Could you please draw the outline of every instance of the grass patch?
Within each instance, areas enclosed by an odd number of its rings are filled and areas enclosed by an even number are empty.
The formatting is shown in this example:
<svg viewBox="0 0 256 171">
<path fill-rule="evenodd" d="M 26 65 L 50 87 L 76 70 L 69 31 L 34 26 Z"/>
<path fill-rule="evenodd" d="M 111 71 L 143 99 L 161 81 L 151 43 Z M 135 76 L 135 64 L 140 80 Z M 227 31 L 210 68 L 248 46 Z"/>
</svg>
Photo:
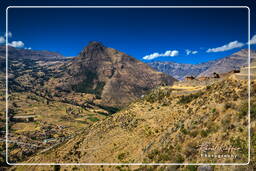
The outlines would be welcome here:
<svg viewBox="0 0 256 171">
<path fill-rule="evenodd" d="M 167 99 L 165 99 L 165 98 L 170 96 L 171 92 L 171 90 L 169 89 L 161 89 L 160 88 L 152 90 L 149 94 L 144 97 L 144 101 L 145 100 L 150 103 L 153 103 L 158 101 L 159 102 L 164 102 L 166 106 L 167 104 L 168 106 L 167 102 L 168 103 Z"/>
<path fill-rule="evenodd" d="M 238 137 L 239 138 L 231 138 L 230 142 L 232 146 L 237 147 L 235 148 L 239 148 L 239 149 L 238 151 L 245 157 L 249 156 L 248 155 L 248 148 L 247 141 L 243 140 L 242 139 Z"/>
<path fill-rule="evenodd" d="M 90 116 L 92 117 L 88 117 L 89 120 L 93 122 L 94 122 L 101 120 L 96 117 L 94 117 Z"/>
<path fill-rule="evenodd" d="M 178 102 L 178 104 L 186 104 L 199 97 L 203 95 L 203 92 L 200 91 L 200 92 L 193 94 L 187 95 L 189 96 L 183 96 L 185 95 L 181 96 L 181 97 Z"/>
</svg>

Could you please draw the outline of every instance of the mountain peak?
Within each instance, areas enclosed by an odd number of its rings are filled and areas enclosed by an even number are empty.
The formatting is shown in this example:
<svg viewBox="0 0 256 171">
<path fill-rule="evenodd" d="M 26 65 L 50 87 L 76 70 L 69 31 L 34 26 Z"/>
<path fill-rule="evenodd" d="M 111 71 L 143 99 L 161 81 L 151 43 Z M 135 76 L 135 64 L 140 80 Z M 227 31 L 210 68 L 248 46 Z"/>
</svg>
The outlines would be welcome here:
<svg viewBox="0 0 256 171">
<path fill-rule="evenodd" d="M 88 45 L 84 48 L 80 54 L 80 56 L 89 56 L 87 55 L 93 56 L 93 54 L 98 54 L 102 52 L 103 52 L 106 47 L 100 42 L 94 41 L 92 41 L 88 43 Z"/>
<path fill-rule="evenodd" d="M 100 42 L 94 41 L 90 41 L 92 42 L 89 42 L 87 46 L 85 47 L 85 51 L 86 49 L 91 51 L 94 50 L 104 49 L 106 47 Z"/>
<path fill-rule="evenodd" d="M 105 46 L 102 43 L 93 41 L 88 44 L 72 63 L 70 67 L 70 73 L 72 73 L 72 78 L 68 83 L 73 90 L 79 92 L 96 94 L 100 100 L 98 101 L 101 105 L 112 106 L 123 106 L 129 104 L 133 100 L 138 98 L 149 90 L 162 85 L 171 85 L 177 80 L 172 77 L 156 71 L 151 68 L 147 65 L 126 54 Z"/>
<path fill-rule="evenodd" d="M 95 47 L 104 46 L 101 42 L 95 41 L 90 41 L 88 44 L 88 46 Z"/>
</svg>

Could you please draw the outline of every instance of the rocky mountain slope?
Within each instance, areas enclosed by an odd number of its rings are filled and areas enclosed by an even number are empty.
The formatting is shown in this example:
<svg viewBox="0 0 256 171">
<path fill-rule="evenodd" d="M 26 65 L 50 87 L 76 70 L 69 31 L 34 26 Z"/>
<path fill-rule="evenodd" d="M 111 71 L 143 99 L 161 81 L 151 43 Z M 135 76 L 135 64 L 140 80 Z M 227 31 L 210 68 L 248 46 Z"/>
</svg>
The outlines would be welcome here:
<svg viewBox="0 0 256 171">
<path fill-rule="evenodd" d="M 92 42 L 75 58 L 66 58 L 54 52 L 19 49 L 9 47 L 8 52 L 8 86 L 9 94 L 8 105 L 9 126 L 9 137 L 12 142 L 9 147 L 10 155 L 9 162 L 19 162 L 34 154 L 40 150 L 44 150 L 72 137 L 82 128 L 83 129 L 100 120 L 114 113 L 125 105 L 138 98 L 151 89 L 164 84 L 171 85 L 175 79 L 162 73 L 155 71 L 145 64 L 119 51 L 106 47 L 101 44 L 96 42 Z M 0 129 L 0 149 L 4 149 L 4 137 L 5 129 L 4 125 L 5 119 L 5 49 L 3 45 L 0 49 L 0 107 L 1 111 L 0 120 L 1 124 Z M 2 163 L 4 159 L 4 154 L 0 153 L 0 162 Z"/>
<path fill-rule="evenodd" d="M 155 62 L 149 63 L 150 66 L 155 69 L 161 72 L 163 72 L 169 75 L 171 75 L 175 78 L 181 80 L 185 78 L 183 77 L 190 76 L 198 77 L 203 76 L 211 76 L 214 72 L 219 73 L 225 73 L 234 70 L 236 70 L 243 66 L 248 65 L 248 49 L 244 49 L 242 50 L 237 52 L 229 56 L 215 60 L 199 64 L 183 64 L 171 62 Z M 251 50 L 251 58 L 255 58 L 256 54 L 256 50 Z"/>
<path fill-rule="evenodd" d="M 100 99 L 100 103 L 109 106 L 122 106 L 126 105 L 139 97 L 144 94 L 151 89 L 156 87 L 160 85 L 171 85 L 176 80 L 172 77 L 156 71 L 151 68 L 145 64 L 126 54 L 117 50 L 110 48 L 106 47 L 102 44 L 98 42 L 92 42 L 74 59 L 68 68 L 70 76 L 65 82 L 63 87 L 71 88 L 73 90 L 78 92 L 91 93 L 96 94 Z"/>
<path fill-rule="evenodd" d="M 247 66 L 248 64 L 248 49 L 244 49 L 242 50 L 237 52 L 229 56 L 215 61 L 208 69 L 198 75 L 201 76 L 208 76 L 215 72 L 218 73 L 223 73 L 228 72 L 234 70 L 240 69 L 240 67 Z M 256 52 L 255 50 L 251 50 L 250 55 L 252 60 L 254 60 L 256 57 Z"/>
<path fill-rule="evenodd" d="M 57 147 L 46 152 L 35 156 L 25 162 L 49 162 L 88 163 L 185 163 L 198 163 L 202 162 L 206 163 L 219 162 L 226 163 L 235 162 L 246 163 L 248 156 L 248 116 L 247 118 L 248 105 L 247 88 L 248 84 L 247 80 L 242 80 L 238 79 L 233 75 L 227 76 L 227 78 L 201 88 L 195 92 L 187 93 L 172 87 L 159 87 L 139 100 L 133 103 L 127 108 L 110 117 L 98 122 L 86 129 L 79 135 Z M 195 170 L 198 166 L 134 166 L 132 170 L 159 170 L 163 169 L 186 170 Z M 256 114 L 256 87 L 255 80 L 251 82 L 251 124 L 255 125 Z M 101 169 L 108 170 L 129 170 L 128 166 L 105 167 L 95 166 L 80 167 L 89 170 Z M 78 166 L 58 166 L 58 168 L 70 170 L 74 169 L 78 169 Z M 52 167 L 43 167 L 37 166 L 37 169 L 49 169 Z M 254 170 L 256 165 L 251 165 L 248 170 Z M 35 169 L 35 166 L 25 166 L 29 169 Z M 224 170 L 217 166 L 215 170 Z M 18 170 L 26 167 L 20 166 Z M 256 131 L 254 125 L 252 131 Z M 254 133 L 251 139 L 255 139 Z M 224 155 L 219 158 L 218 155 Z"/>
<path fill-rule="evenodd" d="M 222 78 L 208 81 L 204 84 L 173 84 L 174 79 L 151 69 L 150 67 L 123 53 L 107 47 L 97 42 L 92 42 L 75 58 L 50 60 L 44 57 L 32 59 L 18 56 L 9 58 L 9 115 L 14 120 L 10 120 L 10 139 L 9 162 L 32 162 L 43 163 L 47 162 L 90 163 L 106 162 L 115 163 L 165 163 L 176 162 L 180 163 L 193 162 L 247 162 L 248 152 L 247 138 L 248 124 L 248 100 L 246 75 L 248 68 L 243 68 L 239 74 L 229 74 Z M 132 167 L 118 166 L 111 167 L 91 166 L 80 167 L 74 166 L 20 166 L 9 169 L 24 170 L 124 170 L 154 170 L 159 169 L 194 170 L 198 167 L 182 166 L 136 166 Z M 255 140 L 256 98 L 255 100 L 256 87 L 255 80 L 251 80 L 251 111 L 252 139 Z M 5 96 L 4 98 L 4 70 L 0 70 L 0 99 L 1 123 L 4 123 Z M 131 104 L 115 114 L 116 110 L 106 105 L 127 104 L 129 100 L 134 100 Z M 231 147 L 232 151 L 212 151 L 213 147 Z M 207 155 L 221 154 L 232 155 L 237 157 L 206 157 Z M 16 118 L 23 118 L 28 116 L 35 119 L 30 121 L 15 121 Z M 1 134 L 0 138 L 4 138 L 4 127 L 1 127 Z M 0 64 L 5 66 L 4 55 L 0 60 Z M 251 170 L 255 169 L 255 163 L 247 167 Z M 0 163 L 4 160 L 4 154 L 0 154 Z M 4 143 L 0 141 L 0 149 L 4 149 Z M 120 93 L 125 97 L 117 97 Z M 218 170 L 224 170 L 219 167 L 214 168 Z M 162 84 L 172 84 L 166 87 Z M 115 103 L 108 103 L 111 99 Z M 256 63 L 252 63 L 254 68 Z M 111 97 L 107 97 L 109 92 Z"/>
<path fill-rule="evenodd" d="M 95 102 L 99 105 L 120 107 L 128 104 L 142 95 L 151 89 L 161 85 L 170 85 L 177 80 L 172 77 L 154 70 L 147 65 L 126 54 L 111 48 L 108 48 L 98 42 L 91 42 L 76 58 L 66 58 L 56 53 L 45 51 L 38 51 L 19 49 L 9 47 L 9 79 L 10 91 L 33 91 L 42 96 L 49 98 L 54 98 L 67 97 L 70 92 L 89 94 L 92 94 L 96 96 Z M 4 47 L 0 47 L 0 55 L 5 56 Z M 5 65 L 5 61 L 3 60 L 0 65 Z"/>
</svg>

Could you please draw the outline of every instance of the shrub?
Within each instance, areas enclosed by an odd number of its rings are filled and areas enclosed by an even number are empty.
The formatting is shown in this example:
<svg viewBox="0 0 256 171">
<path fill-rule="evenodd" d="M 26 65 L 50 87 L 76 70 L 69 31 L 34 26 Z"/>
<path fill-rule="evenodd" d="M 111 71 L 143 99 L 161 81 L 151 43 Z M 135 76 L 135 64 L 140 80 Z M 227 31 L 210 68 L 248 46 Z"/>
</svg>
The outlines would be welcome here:
<svg viewBox="0 0 256 171">
<path fill-rule="evenodd" d="M 239 110 L 239 114 L 238 115 L 240 119 L 246 116 L 247 116 L 248 112 L 248 103 L 244 103 L 244 104 L 240 106 Z"/>
<path fill-rule="evenodd" d="M 225 103 L 224 108 L 225 110 L 226 108 L 226 110 L 230 108 L 234 108 L 234 104 L 230 103 Z"/>
<path fill-rule="evenodd" d="M 216 108 L 214 108 L 213 110 L 212 108 L 212 113 L 215 113 L 216 112 Z"/>
<path fill-rule="evenodd" d="M 61 169 L 60 165 L 54 165 L 54 166 L 53 170 L 56 171 L 60 171 L 60 167 Z"/>
<path fill-rule="evenodd" d="M 151 151 L 147 156 L 148 158 L 152 160 L 153 159 L 160 153 L 157 149 L 155 149 Z"/>
<path fill-rule="evenodd" d="M 203 137 L 207 137 L 209 133 L 209 130 L 202 130 L 200 133 L 201 136 Z"/>
<path fill-rule="evenodd" d="M 185 95 L 181 96 L 181 97 L 179 101 L 178 100 L 178 104 L 186 104 L 199 97 L 204 94 L 202 93 L 204 92 L 198 92 L 198 93 L 187 95 L 189 96 L 183 96 Z"/>
<path fill-rule="evenodd" d="M 189 133 L 190 136 L 195 137 L 198 135 L 198 131 L 193 131 Z"/>
<path fill-rule="evenodd" d="M 126 157 L 126 153 L 122 153 L 120 154 L 119 154 L 117 158 L 120 160 L 122 160 Z"/>
<path fill-rule="evenodd" d="M 188 130 L 183 127 L 181 127 L 180 131 L 184 134 L 188 134 L 189 133 Z"/>
<path fill-rule="evenodd" d="M 175 162 L 179 163 L 183 163 L 185 159 L 184 159 L 182 155 L 178 154 L 176 157 L 176 161 Z"/>
</svg>

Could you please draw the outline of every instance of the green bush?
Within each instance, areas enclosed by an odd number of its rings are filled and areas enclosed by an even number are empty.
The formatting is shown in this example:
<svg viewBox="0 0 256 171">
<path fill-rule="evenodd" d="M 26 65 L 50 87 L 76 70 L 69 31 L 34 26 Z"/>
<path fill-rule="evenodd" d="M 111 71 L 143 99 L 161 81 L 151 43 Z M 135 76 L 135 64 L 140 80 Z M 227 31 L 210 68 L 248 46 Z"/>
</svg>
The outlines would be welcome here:
<svg viewBox="0 0 256 171">
<path fill-rule="evenodd" d="M 216 108 L 214 108 L 213 110 L 212 108 L 212 113 L 215 113 L 216 112 Z"/>
</svg>

